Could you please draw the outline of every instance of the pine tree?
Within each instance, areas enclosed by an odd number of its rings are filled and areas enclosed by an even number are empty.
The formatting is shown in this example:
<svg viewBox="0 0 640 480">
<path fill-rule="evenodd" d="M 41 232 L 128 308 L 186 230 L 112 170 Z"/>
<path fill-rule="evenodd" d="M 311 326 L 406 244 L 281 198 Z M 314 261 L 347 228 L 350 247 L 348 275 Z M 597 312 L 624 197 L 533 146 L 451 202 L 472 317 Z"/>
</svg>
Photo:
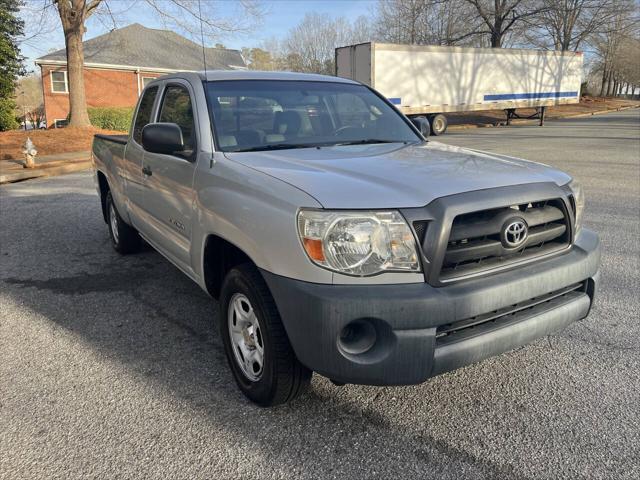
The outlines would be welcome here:
<svg viewBox="0 0 640 480">
<path fill-rule="evenodd" d="M 15 115 L 15 101 L 13 97 L 18 76 L 24 74 L 23 58 L 18 48 L 17 39 L 23 34 L 24 22 L 16 16 L 23 0 L 0 0 L 0 131 L 10 130 L 18 127 Z"/>
</svg>

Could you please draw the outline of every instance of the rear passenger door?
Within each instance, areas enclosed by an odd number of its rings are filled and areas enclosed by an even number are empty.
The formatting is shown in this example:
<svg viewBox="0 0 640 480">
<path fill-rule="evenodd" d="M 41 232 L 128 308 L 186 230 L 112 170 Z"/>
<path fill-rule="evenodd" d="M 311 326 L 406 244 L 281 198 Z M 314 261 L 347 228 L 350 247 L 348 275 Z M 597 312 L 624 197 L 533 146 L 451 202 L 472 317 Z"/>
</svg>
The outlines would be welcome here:
<svg viewBox="0 0 640 480">
<path fill-rule="evenodd" d="M 195 108 L 191 86 L 186 82 L 172 80 L 165 85 L 157 111 L 156 122 L 176 123 L 182 131 L 185 150 L 171 155 L 153 153 L 145 151 L 143 159 L 142 171 L 146 187 L 143 203 L 143 210 L 148 216 L 145 222 L 145 235 L 154 246 L 185 269 L 191 271 L 190 256 L 194 194 L 193 185 L 198 147 L 197 125 L 194 113 Z"/>
</svg>

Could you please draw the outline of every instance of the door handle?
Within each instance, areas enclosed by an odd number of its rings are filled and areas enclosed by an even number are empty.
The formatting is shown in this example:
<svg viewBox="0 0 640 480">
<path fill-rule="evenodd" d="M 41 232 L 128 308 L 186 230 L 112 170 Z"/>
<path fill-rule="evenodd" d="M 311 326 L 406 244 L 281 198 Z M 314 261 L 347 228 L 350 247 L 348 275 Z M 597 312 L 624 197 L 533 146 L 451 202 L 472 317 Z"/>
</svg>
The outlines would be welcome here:
<svg viewBox="0 0 640 480">
<path fill-rule="evenodd" d="M 151 176 L 152 174 L 152 173 L 151 169 L 147 166 L 143 166 L 142 169 L 142 173 L 147 176 Z"/>
</svg>

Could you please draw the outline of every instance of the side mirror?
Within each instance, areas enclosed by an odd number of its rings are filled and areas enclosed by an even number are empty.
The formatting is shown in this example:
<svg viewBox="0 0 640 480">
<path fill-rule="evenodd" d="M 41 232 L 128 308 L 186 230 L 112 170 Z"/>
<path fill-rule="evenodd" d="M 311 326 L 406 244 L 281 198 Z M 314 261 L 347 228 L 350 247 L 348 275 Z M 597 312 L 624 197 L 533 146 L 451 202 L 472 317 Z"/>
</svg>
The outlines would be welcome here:
<svg viewBox="0 0 640 480">
<path fill-rule="evenodd" d="M 418 129 L 425 139 L 429 137 L 430 131 L 430 124 L 427 118 L 422 116 L 420 117 L 414 117 L 410 119 L 413 125 Z"/>
<path fill-rule="evenodd" d="M 184 151 L 184 141 L 181 129 L 176 123 L 152 123 L 146 125 L 142 131 L 142 145 L 145 150 L 152 153 L 165 154 L 172 154 Z"/>
</svg>

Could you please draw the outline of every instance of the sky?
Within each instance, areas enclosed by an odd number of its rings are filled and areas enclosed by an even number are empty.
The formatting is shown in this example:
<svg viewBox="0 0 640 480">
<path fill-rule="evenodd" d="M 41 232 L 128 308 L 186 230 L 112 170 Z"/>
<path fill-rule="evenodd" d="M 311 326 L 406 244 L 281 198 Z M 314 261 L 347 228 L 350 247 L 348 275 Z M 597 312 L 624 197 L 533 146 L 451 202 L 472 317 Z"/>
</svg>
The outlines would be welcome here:
<svg viewBox="0 0 640 480">
<path fill-rule="evenodd" d="M 236 48 L 260 46 L 264 41 L 273 38 L 282 38 L 301 21 L 306 13 L 315 12 L 327 14 L 333 17 L 343 17 L 349 20 L 355 20 L 358 16 L 371 14 L 377 4 L 376 0 L 266 0 L 261 3 L 266 13 L 259 25 L 249 34 L 232 34 L 220 38 L 218 42 L 229 48 Z M 35 70 L 33 60 L 51 51 L 64 48 L 64 39 L 59 21 L 52 10 L 42 25 L 41 18 L 41 9 L 44 0 L 28 0 L 21 14 L 27 26 L 26 30 L 27 38 L 21 45 L 22 54 L 26 57 L 28 70 Z M 162 22 L 144 1 L 133 2 L 133 7 L 127 10 L 118 10 L 118 6 L 131 5 L 131 0 L 124 2 L 120 0 L 107 0 L 110 7 L 116 14 L 118 28 L 136 22 L 151 28 L 163 28 Z M 105 17 L 93 16 L 88 21 L 84 40 L 89 39 L 107 32 L 113 27 L 113 22 Z M 237 3 L 232 0 L 202 0 L 203 5 L 206 2 L 214 2 L 214 8 L 224 17 L 231 17 L 237 10 Z"/>
</svg>

